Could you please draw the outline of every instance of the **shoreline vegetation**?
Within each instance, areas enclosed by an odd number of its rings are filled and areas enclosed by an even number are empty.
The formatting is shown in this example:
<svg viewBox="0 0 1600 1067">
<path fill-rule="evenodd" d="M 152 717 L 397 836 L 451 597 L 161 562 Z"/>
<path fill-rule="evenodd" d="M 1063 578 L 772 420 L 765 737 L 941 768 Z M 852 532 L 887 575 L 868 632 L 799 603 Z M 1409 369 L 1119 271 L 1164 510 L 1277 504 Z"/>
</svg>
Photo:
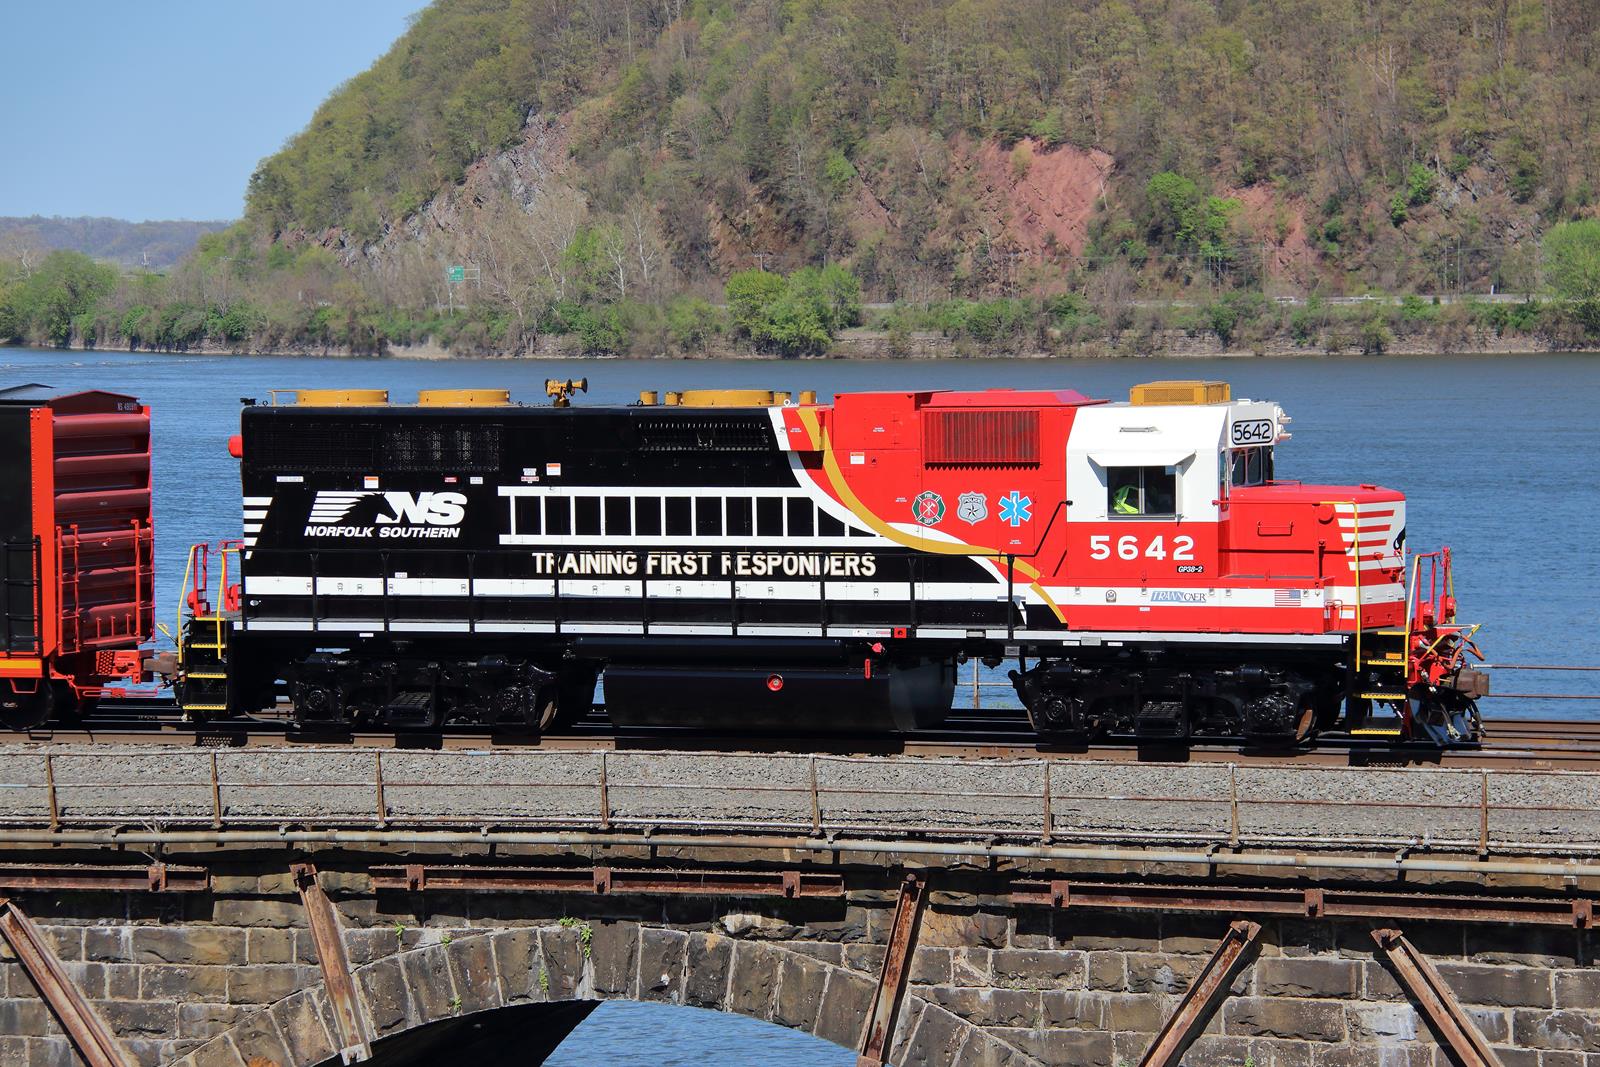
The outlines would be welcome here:
<svg viewBox="0 0 1600 1067">
<path fill-rule="evenodd" d="M 1574 224 L 1573 270 L 1549 257 L 1557 295 L 1512 297 L 1367 296 L 1363 298 L 1276 300 L 1249 290 L 1192 291 L 1178 299 L 1140 299 L 1131 291 L 864 305 L 859 279 L 844 266 L 805 267 L 786 275 L 759 269 L 730 276 L 717 303 L 696 295 L 662 301 L 552 302 L 531 322 L 515 327 L 503 306 L 490 302 L 417 314 L 364 301 L 266 304 L 222 291 L 186 291 L 196 274 L 123 273 L 78 253 L 59 251 L 0 275 L 0 341 L 66 349 L 218 354 L 279 354 L 336 356 L 564 358 L 854 358 L 899 359 L 1015 357 L 1272 356 L 1600 351 L 1600 220 Z"/>
<path fill-rule="evenodd" d="M 142 353 L 179 356 L 254 356 L 337 359 L 368 358 L 434 361 L 458 359 L 585 359 L 589 360 L 648 359 L 688 361 L 839 360 L 905 360 L 1063 359 L 1086 360 L 1161 358 L 1230 358 L 1309 359 L 1356 356 L 1379 358 L 1474 355 L 1512 357 L 1560 352 L 1600 356 L 1600 341 L 1580 346 L 1551 344 L 1548 339 L 1522 334 L 1471 336 L 1453 341 L 1431 336 L 1398 338 L 1380 350 L 1365 348 L 1356 340 L 1340 346 L 1306 346 L 1280 336 L 1249 345 L 1225 346 L 1215 334 L 1191 335 L 1180 330 L 1074 342 L 1048 348 L 1007 346 L 990 348 L 968 346 L 939 333 L 918 331 L 902 338 L 881 330 L 857 329 L 843 334 L 827 351 L 790 357 L 727 344 L 713 344 L 694 351 L 631 352 L 594 355 L 575 354 L 554 339 L 517 353 L 481 351 L 468 354 L 454 353 L 432 342 L 386 345 L 378 350 L 356 350 L 334 345 L 283 345 L 270 347 L 205 340 L 183 347 L 110 345 L 75 343 L 62 346 L 34 345 L 19 341 L 0 342 L 0 350 L 21 347 L 91 353 Z"/>
</svg>

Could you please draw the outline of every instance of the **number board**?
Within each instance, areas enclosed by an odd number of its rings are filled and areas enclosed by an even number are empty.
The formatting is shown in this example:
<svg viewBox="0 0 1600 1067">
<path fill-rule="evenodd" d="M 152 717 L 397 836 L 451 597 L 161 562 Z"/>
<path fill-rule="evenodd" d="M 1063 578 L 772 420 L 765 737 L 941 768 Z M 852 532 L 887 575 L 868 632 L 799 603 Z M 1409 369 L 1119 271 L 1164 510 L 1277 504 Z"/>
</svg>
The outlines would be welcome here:
<svg viewBox="0 0 1600 1067">
<path fill-rule="evenodd" d="M 1237 446 L 1271 444 L 1276 439 L 1272 420 L 1266 419 L 1240 421 L 1232 423 L 1230 437 L 1232 445 Z"/>
</svg>

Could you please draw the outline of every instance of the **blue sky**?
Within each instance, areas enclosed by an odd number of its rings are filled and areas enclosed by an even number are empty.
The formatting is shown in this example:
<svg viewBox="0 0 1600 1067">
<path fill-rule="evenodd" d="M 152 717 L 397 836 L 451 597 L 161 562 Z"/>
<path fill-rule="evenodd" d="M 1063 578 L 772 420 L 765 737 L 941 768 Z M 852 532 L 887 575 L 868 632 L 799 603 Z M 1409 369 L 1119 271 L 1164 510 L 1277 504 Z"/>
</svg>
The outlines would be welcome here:
<svg viewBox="0 0 1600 1067">
<path fill-rule="evenodd" d="M 241 214 L 244 190 L 255 165 L 306 124 L 315 108 L 337 85 L 370 66 L 406 30 L 407 16 L 427 5 L 425 0 L 29 0 L 0 0 L 0 40 L 6 42 L 0 68 L 0 215 L 100 215 L 133 219 L 231 219 Z"/>
</svg>

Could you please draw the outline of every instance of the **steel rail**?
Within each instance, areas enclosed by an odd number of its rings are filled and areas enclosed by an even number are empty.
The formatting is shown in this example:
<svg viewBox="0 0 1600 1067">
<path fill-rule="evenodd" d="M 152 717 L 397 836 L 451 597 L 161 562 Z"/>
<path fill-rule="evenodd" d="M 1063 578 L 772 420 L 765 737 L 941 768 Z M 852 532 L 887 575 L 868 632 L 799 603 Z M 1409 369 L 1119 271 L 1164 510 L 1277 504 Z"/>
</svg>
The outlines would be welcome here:
<svg viewBox="0 0 1600 1067">
<path fill-rule="evenodd" d="M 1197 866 L 1212 868 L 1389 872 L 1395 874 L 1507 875 L 1570 879 L 1600 879 L 1600 862 L 1428 858 L 1397 854 L 1389 856 L 1347 856 L 1300 852 L 1232 853 L 1212 850 L 1196 851 L 1010 844 L 980 841 L 947 841 L 797 836 L 776 837 L 680 834 L 500 831 L 292 830 L 24 830 L 0 828 L 0 844 L 99 847 L 198 845 L 218 847 L 231 845 L 534 846 L 571 848 L 636 847 L 659 849 L 708 849 L 904 855 L 993 860 L 997 859 Z"/>
<path fill-rule="evenodd" d="M 1025 757 L 1055 761 L 1230 763 L 1261 766 L 1435 766 L 1465 769 L 1600 769 L 1600 723 L 1493 720 L 1486 724 L 1485 740 L 1475 747 L 1443 748 L 1420 742 L 1400 743 L 1328 737 L 1313 747 L 1268 749 L 1241 747 L 1237 741 L 1197 739 L 1193 743 L 1108 741 L 1070 745 L 1026 735 L 995 735 L 982 725 L 914 734 L 846 736 L 726 735 L 689 730 L 617 731 L 602 726 L 547 735 L 439 731 L 421 734 L 373 732 L 299 734 L 272 723 L 201 724 L 164 723 L 33 731 L 15 735 L 10 744 L 0 735 L 0 750 L 45 746 L 153 745 L 199 749 L 327 747 L 346 750 L 440 751 L 713 752 L 720 754 L 789 754 L 1011 758 Z"/>
</svg>

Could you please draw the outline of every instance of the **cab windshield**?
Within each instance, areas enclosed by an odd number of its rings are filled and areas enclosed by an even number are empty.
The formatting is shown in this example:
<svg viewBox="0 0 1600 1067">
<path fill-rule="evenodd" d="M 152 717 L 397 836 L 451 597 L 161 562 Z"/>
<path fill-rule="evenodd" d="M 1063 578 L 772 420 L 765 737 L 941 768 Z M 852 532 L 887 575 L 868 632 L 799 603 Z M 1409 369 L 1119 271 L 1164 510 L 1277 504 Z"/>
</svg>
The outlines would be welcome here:
<svg viewBox="0 0 1600 1067">
<path fill-rule="evenodd" d="M 1273 449 L 1269 446 L 1234 449 L 1231 454 L 1231 465 L 1229 483 L 1233 487 L 1264 485 L 1273 481 Z"/>
</svg>

